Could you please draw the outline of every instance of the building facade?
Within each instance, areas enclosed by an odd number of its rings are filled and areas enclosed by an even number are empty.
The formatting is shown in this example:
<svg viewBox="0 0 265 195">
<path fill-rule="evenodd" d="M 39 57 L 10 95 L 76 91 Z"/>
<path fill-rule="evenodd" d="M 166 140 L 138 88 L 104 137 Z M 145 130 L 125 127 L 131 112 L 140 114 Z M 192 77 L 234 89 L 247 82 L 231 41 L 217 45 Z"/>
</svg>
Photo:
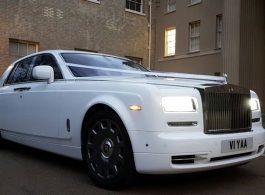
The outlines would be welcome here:
<svg viewBox="0 0 265 195">
<path fill-rule="evenodd" d="M 224 73 L 228 75 L 227 79 L 229 83 L 236 84 L 253 90 L 258 93 L 264 111 L 265 95 L 264 96 L 265 83 L 265 1 L 257 0 L 157 0 L 156 13 L 156 50 L 155 63 L 152 68 L 157 70 L 199 74 L 216 75 L 220 75 Z"/>
<path fill-rule="evenodd" d="M 220 75 L 225 72 L 228 76 L 228 82 L 252 89 L 258 93 L 263 107 L 265 102 L 265 79 L 264 75 L 265 71 L 265 0 L 110 0 L 0 0 L 0 74 L 2 74 L 9 64 L 15 60 L 30 53 L 51 49 L 61 49 L 80 50 L 110 54 L 130 58 L 154 70 L 213 75 Z"/>
<path fill-rule="evenodd" d="M 80 50 L 103 53 L 125 57 L 138 61 L 146 66 L 151 63 L 151 55 L 154 56 L 154 50 L 149 52 L 149 33 L 155 28 L 148 30 L 150 8 L 147 0 L 142 0 L 80 0 L 0 0 L 0 6 L 0 74 L 2 74 L 9 64 L 15 60 L 21 57 L 34 52 L 52 49 L 59 49 Z"/>
</svg>

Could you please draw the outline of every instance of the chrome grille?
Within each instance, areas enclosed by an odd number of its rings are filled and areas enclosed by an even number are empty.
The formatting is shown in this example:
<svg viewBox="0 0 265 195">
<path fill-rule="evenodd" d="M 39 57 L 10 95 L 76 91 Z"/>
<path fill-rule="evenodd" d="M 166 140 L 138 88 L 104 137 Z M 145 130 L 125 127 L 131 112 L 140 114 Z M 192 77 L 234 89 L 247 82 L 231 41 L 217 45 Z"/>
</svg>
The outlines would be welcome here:
<svg viewBox="0 0 265 195">
<path fill-rule="evenodd" d="M 209 88 L 205 89 L 204 110 L 204 117 L 205 133 L 227 133 L 234 132 L 251 131 L 251 111 L 249 103 L 250 95 L 250 91 L 237 86 L 231 85 L 224 85 L 226 86 L 221 86 Z"/>
</svg>

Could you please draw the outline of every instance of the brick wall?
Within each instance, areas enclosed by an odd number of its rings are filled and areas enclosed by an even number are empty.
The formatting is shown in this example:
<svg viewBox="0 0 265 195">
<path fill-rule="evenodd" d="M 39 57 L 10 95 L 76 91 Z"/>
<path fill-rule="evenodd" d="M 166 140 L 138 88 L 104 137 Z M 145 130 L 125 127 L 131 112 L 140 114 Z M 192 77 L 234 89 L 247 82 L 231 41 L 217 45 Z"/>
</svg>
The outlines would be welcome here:
<svg viewBox="0 0 265 195">
<path fill-rule="evenodd" d="M 131 56 L 143 58 L 143 64 L 148 67 L 148 4 L 147 0 L 144 1 L 144 15 L 135 14 L 125 11 L 125 1 L 119 0 L 100 0 L 100 4 L 95 3 L 85 0 L 0 0 L 0 73 L 1 75 L 9 64 L 9 39 L 16 39 L 30 41 L 39 43 L 39 51 L 51 49 L 72 49 L 77 48 L 98 51 L 98 52 L 121 56 Z"/>
</svg>

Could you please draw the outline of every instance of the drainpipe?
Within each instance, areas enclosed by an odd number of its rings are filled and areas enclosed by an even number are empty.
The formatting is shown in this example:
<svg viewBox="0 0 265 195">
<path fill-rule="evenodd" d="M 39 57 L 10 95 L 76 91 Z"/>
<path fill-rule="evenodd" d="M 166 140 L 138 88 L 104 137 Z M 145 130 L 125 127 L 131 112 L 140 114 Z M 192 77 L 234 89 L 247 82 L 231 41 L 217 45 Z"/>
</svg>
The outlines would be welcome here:
<svg viewBox="0 0 265 195">
<path fill-rule="evenodd" d="M 151 13 L 152 15 L 152 0 L 150 0 L 148 1 L 149 7 L 149 24 L 148 22 L 149 33 L 148 48 L 148 55 L 149 59 L 148 68 L 150 71 L 151 67 L 151 31 L 152 19 L 151 15 L 152 17 Z"/>
</svg>

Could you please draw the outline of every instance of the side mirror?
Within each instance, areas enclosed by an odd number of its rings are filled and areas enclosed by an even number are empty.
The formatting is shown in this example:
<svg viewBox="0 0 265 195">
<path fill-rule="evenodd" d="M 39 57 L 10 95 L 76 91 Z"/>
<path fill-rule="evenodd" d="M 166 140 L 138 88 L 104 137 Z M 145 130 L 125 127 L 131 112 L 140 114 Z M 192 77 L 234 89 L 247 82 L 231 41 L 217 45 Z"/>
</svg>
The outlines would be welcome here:
<svg viewBox="0 0 265 195">
<path fill-rule="evenodd" d="M 32 74 L 34 78 L 38 79 L 47 80 L 48 85 L 49 84 L 53 82 L 54 82 L 54 72 L 52 67 L 47 65 L 40 65 L 42 66 L 37 66 L 33 68 L 33 72 Z"/>
</svg>

